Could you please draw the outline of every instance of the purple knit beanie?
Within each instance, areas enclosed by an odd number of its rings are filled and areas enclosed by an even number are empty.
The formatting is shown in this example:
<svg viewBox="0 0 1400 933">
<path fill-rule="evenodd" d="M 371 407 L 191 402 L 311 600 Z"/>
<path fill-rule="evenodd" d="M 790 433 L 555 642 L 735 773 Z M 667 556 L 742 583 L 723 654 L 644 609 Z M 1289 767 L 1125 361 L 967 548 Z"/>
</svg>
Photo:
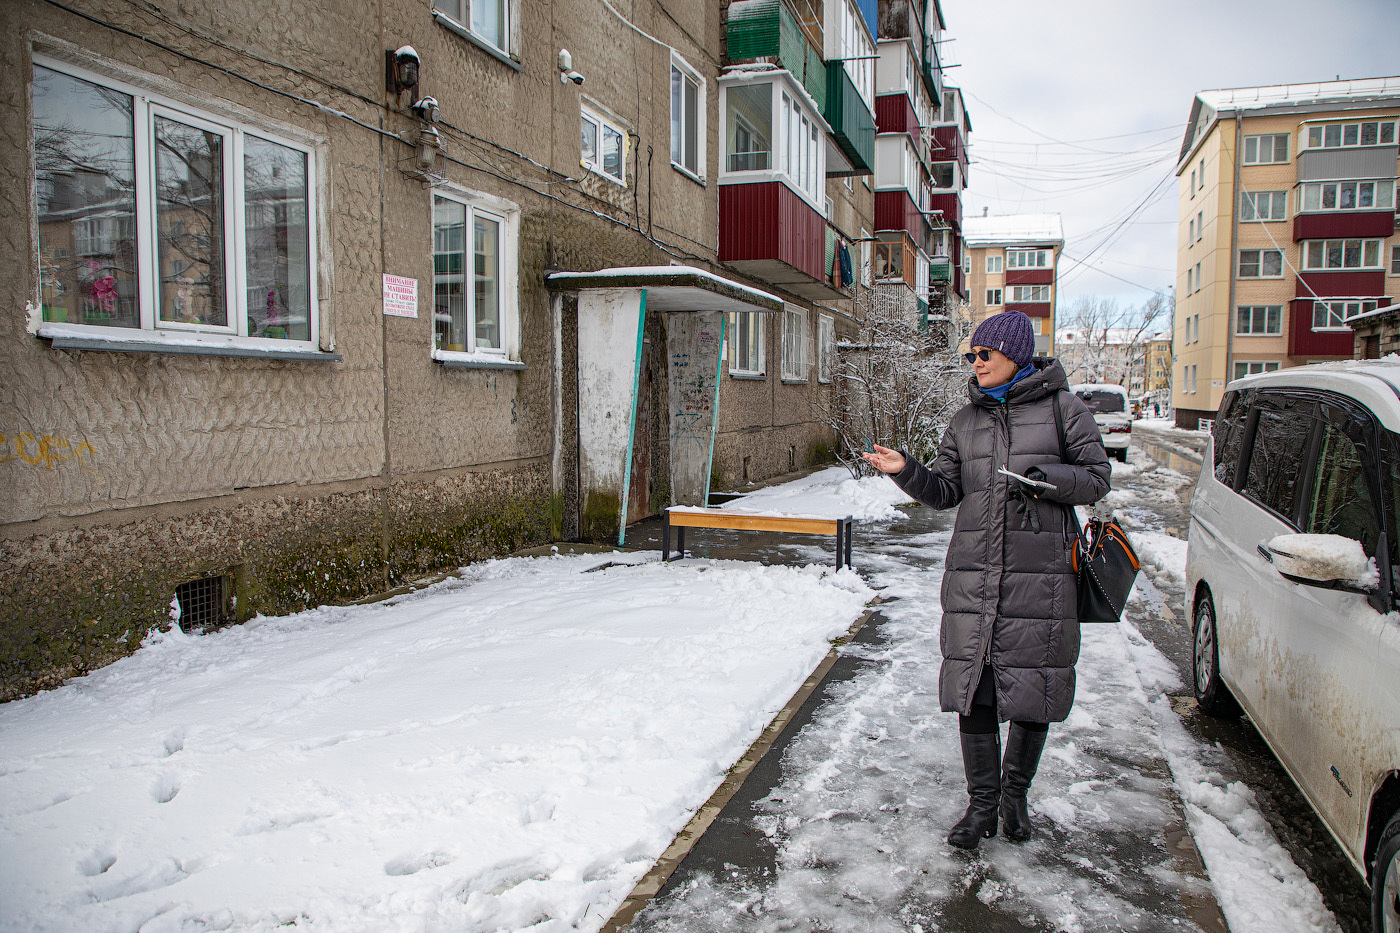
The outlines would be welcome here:
<svg viewBox="0 0 1400 933">
<path fill-rule="evenodd" d="M 974 331 L 969 346 L 999 350 L 1020 367 L 1026 366 L 1035 355 L 1034 329 L 1030 318 L 1020 311 L 1012 310 L 993 315 L 985 319 Z"/>
</svg>

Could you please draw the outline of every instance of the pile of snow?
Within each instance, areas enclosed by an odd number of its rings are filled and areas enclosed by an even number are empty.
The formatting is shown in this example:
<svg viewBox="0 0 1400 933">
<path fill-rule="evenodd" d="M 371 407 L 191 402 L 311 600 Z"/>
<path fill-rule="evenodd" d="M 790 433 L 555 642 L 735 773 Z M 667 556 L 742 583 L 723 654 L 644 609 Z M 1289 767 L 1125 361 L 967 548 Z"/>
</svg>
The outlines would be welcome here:
<svg viewBox="0 0 1400 933">
<path fill-rule="evenodd" d="M 913 501 L 887 475 L 853 478 L 845 467 L 831 467 L 785 484 L 758 489 L 721 507 L 725 511 L 782 514 L 832 518 L 849 517 L 868 522 L 899 520 L 905 516 L 895 507 Z"/>
<path fill-rule="evenodd" d="M 339 930 L 597 930 L 861 610 L 873 592 L 852 572 L 708 561 L 661 565 L 650 554 L 504 560 L 473 566 L 462 577 L 389 602 L 360 607 L 327 607 L 196 636 L 173 632 L 150 637 L 136 654 L 57 690 L 0 707 L 0 850 L 8 853 L 0 880 L 0 930 L 249 930 L 288 925 Z"/>
</svg>

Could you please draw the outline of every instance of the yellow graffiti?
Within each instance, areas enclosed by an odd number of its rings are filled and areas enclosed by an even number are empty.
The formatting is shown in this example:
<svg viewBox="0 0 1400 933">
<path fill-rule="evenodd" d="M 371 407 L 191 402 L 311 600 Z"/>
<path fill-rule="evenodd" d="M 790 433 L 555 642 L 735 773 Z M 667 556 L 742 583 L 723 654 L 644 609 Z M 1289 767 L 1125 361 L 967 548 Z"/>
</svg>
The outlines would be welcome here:
<svg viewBox="0 0 1400 933">
<path fill-rule="evenodd" d="M 42 466 L 46 470 L 52 470 L 54 464 L 74 460 L 87 472 L 96 473 L 88 461 L 95 458 L 95 450 L 89 442 L 81 441 L 75 445 L 66 438 L 50 435 L 37 436 L 30 432 L 22 432 L 16 435 L 0 434 L 0 463 L 18 460 L 34 466 Z"/>
</svg>

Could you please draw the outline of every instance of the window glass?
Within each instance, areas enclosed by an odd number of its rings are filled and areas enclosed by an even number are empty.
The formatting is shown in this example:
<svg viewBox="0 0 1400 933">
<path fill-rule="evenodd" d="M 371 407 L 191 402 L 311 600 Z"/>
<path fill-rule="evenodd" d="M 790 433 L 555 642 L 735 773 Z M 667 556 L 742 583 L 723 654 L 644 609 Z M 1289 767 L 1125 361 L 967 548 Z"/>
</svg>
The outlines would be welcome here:
<svg viewBox="0 0 1400 933">
<path fill-rule="evenodd" d="M 1318 459 L 1317 476 L 1304 527 L 1307 533 L 1340 535 L 1361 542 L 1367 554 L 1374 556 L 1380 529 L 1379 510 L 1368 486 L 1365 467 L 1354 443 L 1338 427 L 1324 422 Z"/>
<path fill-rule="evenodd" d="M 471 27 L 472 31 L 503 51 L 508 51 L 506 39 L 507 13 L 506 0 L 471 0 Z"/>
<path fill-rule="evenodd" d="M 1400 593 L 1400 435 L 1384 431 L 1385 435 L 1382 460 L 1382 476 L 1386 509 L 1386 527 L 1389 544 L 1392 581 L 1392 593 Z"/>
<path fill-rule="evenodd" d="M 435 347 L 451 351 L 464 351 L 468 350 L 465 278 L 465 242 L 466 206 L 458 202 L 442 198 L 435 198 L 433 211 L 434 237 L 434 327 Z"/>
<path fill-rule="evenodd" d="M 1090 411 L 1095 414 L 1106 413 L 1121 413 L 1125 411 L 1125 396 L 1121 393 L 1105 390 L 1081 390 L 1075 393 L 1079 399 L 1083 401 Z"/>
<path fill-rule="evenodd" d="M 604 125 L 603 133 L 602 169 L 604 173 L 618 179 L 623 177 L 623 136 L 619 131 L 610 126 Z"/>
<path fill-rule="evenodd" d="M 224 161 L 225 143 L 224 134 L 158 115 L 154 120 L 157 253 L 160 286 L 158 296 L 160 321 L 223 326 L 228 324 L 225 290 Z"/>
<path fill-rule="evenodd" d="M 784 377 L 791 379 L 807 379 L 807 313 L 804 309 L 789 307 L 784 312 L 782 367 Z"/>
<path fill-rule="evenodd" d="M 1213 429 L 1214 439 L 1214 475 L 1217 481 L 1233 486 L 1248 408 L 1243 396 L 1236 392 L 1227 392 L 1223 400 Z"/>
<path fill-rule="evenodd" d="M 45 321 L 139 328 L 134 159 L 133 106 L 131 97 L 35 64 L 33 91 L 34 146 L 38 214 L 40 297 Z"/>
<path fill-rule="evenodd" d="M 1245 482 L 1245 492 L 1257 501 L 1287 519 L 1291 520 L 1297 492 L 1297 480 L 1302 468 L 1303 452 L 1313 424 L 1312 420 L 1292 412 L 1282 412 L 1271 409 L 1261 409 Z"/>
<path fill-rule="evenodd" d="M 761 323 L 760 312 L 730 312 L 730 344 L 733 348 L 731 364 L 731 370 L 754 373 L 762 372 L 761 333 Z"/>
<path fill-rule="evenodd" d="M 726 90 L 726 131 L 728 166 L 729 171 L 752 171 L 769 169 L 772 133 L 772 88 L 769 82 L 751 85 L 731 86 Z"/>
<path fill-rule="evenodd" d="M 310 220 L 309 215 L 309 184 L 306 153 L 247 135 L 244 148 L 244 205 L 248 303 L 248 335 L 298 340 L 310 340 L 309 275 Z"/>
<path fill-rule="evenodd" d="M 697 175 L 700 171 L 698 152 L 699 118 L 699 86 L 697 80 L 673 63 L 671 74 L 671 160 Z"/>
<path fill-rule="evenodd" d="M 834 319 L 826 315 L 820 315 L 818 322 L 818 381 L 822 383 L 829 383 L 833 377 L 835 361 L 835 336 Z"/>
<path fill-rule="evenodd" d="M 474 217 L 474 314 L 476 347 L 481 348 L 502 349 L 500 328 L 500 291 L 499 287 L 500 221 L 478 214 Z"/>
<path fill-rule="evenodd" d="M 599 125 L 586 114 L 581 116 L 581 161 L 586 165 L 590 166 L 596 164 L 599 150 L 598 143 Z"/>
</svg>

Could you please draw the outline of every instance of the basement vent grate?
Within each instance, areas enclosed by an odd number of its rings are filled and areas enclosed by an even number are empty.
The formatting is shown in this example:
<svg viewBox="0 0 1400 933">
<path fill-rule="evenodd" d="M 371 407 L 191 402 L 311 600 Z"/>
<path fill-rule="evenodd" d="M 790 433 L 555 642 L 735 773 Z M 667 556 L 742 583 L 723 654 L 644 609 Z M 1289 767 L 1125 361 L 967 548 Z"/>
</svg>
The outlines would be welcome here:
<svg viewBox="0 0 1400 933">
<path fill-rule="evenodd" d="M 225 623 L 227 612 L 225 576 L 213 576 L 190 581 L 177 585 L 175 594 L 180 610 L 180 627 L 186 631 L 215 628 Z"/>
</svg>

